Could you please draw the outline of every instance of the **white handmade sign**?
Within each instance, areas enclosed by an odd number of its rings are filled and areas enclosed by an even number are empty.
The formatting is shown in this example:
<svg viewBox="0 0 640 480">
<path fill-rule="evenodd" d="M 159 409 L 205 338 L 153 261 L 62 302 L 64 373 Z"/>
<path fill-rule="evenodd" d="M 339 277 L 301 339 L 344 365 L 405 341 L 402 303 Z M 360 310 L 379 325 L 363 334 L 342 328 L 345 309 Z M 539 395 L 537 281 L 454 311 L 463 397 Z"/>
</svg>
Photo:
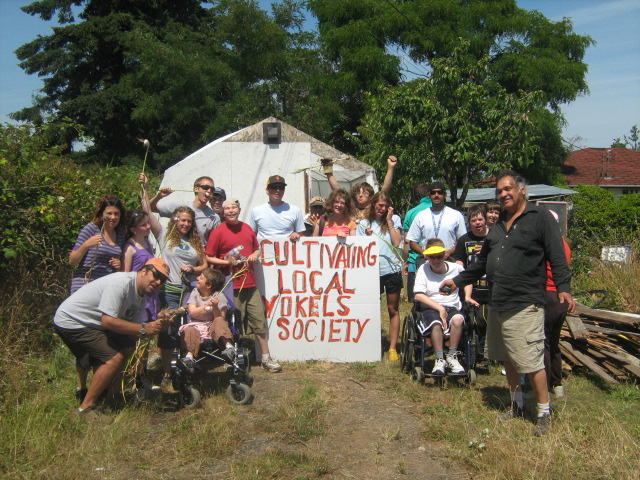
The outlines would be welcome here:
<svg viewBox="0 0 640 480">
<path fill-rule="evenodd" d="M 378 248 L 376 242 L 369 237 L 352 236 L 345 239 L 334 237 L 303 237 L 295 243 L 284 237 L 266 239 L 261 242 L 261 268 L 256 272 L 260 290 L 265 301 L 269 334 L 269 350 L 278 361 L 322 360 L 340 362 L 381 361 L 381 347 Z"/>
</svg>

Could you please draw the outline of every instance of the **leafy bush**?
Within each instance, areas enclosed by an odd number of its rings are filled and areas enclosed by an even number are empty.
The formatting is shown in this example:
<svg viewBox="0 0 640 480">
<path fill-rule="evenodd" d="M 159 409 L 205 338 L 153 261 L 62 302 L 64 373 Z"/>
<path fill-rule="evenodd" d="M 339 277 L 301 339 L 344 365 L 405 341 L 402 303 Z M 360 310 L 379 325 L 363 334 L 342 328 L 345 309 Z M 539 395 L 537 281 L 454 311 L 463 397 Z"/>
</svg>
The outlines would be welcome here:
<svg viewBox="0 0 640 480">
<path fill-rule="evenodd" d="M 573 207 L 569 219 L 569 238 L 573 253 L 572 270 L 575 275 L 573 285 L 575 291 L 598 289 L 604 289 L 610 294 L 602 307 L 629 312 L 640 312 L 640 300 L 636 292 L 640 291 L 640 277 L 637 275 L 640 263 L 640 194 L 624 195 L 616 199 L 612 193 L 601 187 L 580 185 L 577 189 L 579 193 L 573 197 Z M 633 253 L 629 263 L 621 265 L 604 262 L 600 259 L 603 246 L 630 246 Z"/>
<path fill-rule="evenodd" d="M 68 255 L 80 230 L 92 217 L 98 200 L 108 193 L 118 195 L 129 208 L 139 205 L 137 177 L 141 167 L 134 165 L 115 168 L 92 165 L 78 165 L 65 153 L 66 146 L 51 145 L 51 139 L 62 138 L 61 131 L 79 126 L 66 123 L 37 125 L 0 125 L 0 245 L 0 280 L 3 286 L 0 306 L 0 328 L 17 335 L 35 321 L 34 329 L 44 333 L 36 319 L 50 319 L 54 308 L 67 295 L 71 272 L 68 263 Z M 9 334 L 9 339 L 2 339 L 10 344 L 15 337 Z"/>
</svg>

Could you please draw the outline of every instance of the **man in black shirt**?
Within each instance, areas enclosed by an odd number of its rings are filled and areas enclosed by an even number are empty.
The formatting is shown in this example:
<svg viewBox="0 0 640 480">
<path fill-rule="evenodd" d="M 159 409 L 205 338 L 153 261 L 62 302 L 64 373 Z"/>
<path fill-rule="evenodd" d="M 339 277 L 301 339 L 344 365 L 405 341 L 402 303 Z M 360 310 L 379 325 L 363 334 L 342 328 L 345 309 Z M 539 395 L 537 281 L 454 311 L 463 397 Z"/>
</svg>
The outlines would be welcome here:
<svg viewBox="0 0 640 480">
<path fill-rule="evenodd" d="M 455 278 L 443 282 L 442 286 L 461 287 L 478 280 L 486 273 L 490 291 L 490 308 L 487 332 L 486 351 L 490 359 L 504 362 L 511 395 L 511 409 L 500 416 L 504 419 L 522 415 L 523 399 L 520 384 L 520 374 L 527 373 L 536 396 L 538 412 L 534 435 L 544 435 L 550 428 L 549 399 L 543 358 L 546 261 L 550 262 L 560 302 L 567 303 L 569 313 L 575 309 L 575 303 L 570 292 L 570 273 L 564 253 L 560 230 L 557 224 L 547 211 L 529 203 L 526 197 L 526 183 L 523 177 L 510 170 L 497 175 L 496 195 L 503 208 L 499 220 L 486 237 L 478 259 L 475 264 Z"/>
</svg>

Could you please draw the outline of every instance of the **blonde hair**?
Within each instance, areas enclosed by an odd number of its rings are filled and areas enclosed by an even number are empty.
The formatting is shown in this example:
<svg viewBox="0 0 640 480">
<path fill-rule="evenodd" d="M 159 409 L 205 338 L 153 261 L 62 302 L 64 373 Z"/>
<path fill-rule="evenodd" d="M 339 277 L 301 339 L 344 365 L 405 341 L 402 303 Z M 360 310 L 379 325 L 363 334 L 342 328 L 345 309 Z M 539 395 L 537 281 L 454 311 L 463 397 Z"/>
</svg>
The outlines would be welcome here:
<svg viewBox="0 0 640 480">
<path fill-rule="evenodd" d="M 176 227 L 175 219 L 181 214 L 186 213 L 190 215 L 192 219 L 192 224 L 190 229 L 184 237 L 184 238 L 196 251 L 201 258 L 204 252 L 202 241 L 196 227 L 195 218 L 195 212 L 190 207 L 182 206 L 175 209 L 168 224 L 167 245 L 169 248 L 173 248 L 177 246 L 183 238 L 182 235 Z"/>
<path fill-rule="evenodd" d="M 425 251 L 428 247 L 435 246 L 439 246 L 445 248 L 445 244 L 444 243 L 441 239 L 437 238 L 429 238 L 427 242 L 425 247 Z"/>
</svg>

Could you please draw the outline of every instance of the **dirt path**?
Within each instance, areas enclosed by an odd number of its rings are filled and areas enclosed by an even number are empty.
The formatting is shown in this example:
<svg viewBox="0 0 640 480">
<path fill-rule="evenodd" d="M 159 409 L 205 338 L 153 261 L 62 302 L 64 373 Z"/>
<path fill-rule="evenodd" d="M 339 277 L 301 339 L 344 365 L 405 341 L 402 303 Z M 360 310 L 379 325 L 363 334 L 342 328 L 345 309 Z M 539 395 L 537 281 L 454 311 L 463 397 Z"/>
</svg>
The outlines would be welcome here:
<svg viewBox="0 0 640 480">
<path fill-rule="evenodd" d="M 357 380 L 350 376 L 349 366 L 340 364 L 328 364 L 315 370 L 311 376 L 308 370 L 285 369 L 281 374 L 270 374 L 257 368 L 252 371 L 255 401 L 239 414 L 248 417 L 241 422 L 248 427 L 246 451 L 256 454 L 275 449 L 286 452 L 324 457 L 331 466 L 330 472 L 322 479 L 471 479 L 469 474 L 461 471 L 447 455 L 446 451 L 428 444 L 423 438 L 424 427 L 416 404 L 389 395 L 382 384 Z M 326 401 L 327 410 L 325 422 L 326 435 L 316 436 L 305 442 L 288 442 L 271 437 L 263 432 L 251 432 L 261 416 L 274 411 L 288 398 L 297 394 L 306 382 L 315 386 Z"/>
</svg>

